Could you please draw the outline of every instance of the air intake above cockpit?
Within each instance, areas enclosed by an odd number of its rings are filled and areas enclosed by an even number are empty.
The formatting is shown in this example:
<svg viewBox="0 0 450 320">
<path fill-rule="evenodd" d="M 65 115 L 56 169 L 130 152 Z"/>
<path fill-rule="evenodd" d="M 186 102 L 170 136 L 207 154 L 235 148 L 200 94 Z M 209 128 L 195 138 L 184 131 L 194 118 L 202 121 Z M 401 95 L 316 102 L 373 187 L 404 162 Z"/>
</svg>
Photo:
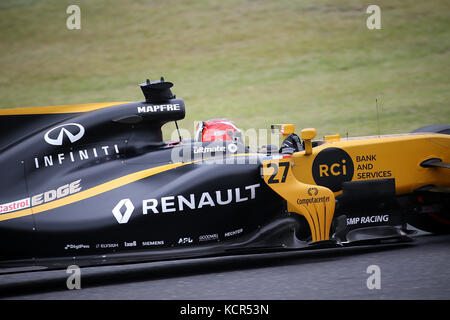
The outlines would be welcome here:
<svg viewBox="0 0 450 320">
<path fill-rule="evenodd" d="M 162 76 L 160 80 L 150 81 L 150 79 L 147 79 L 146 82 L 139 84 L 144 95 L 147 103 L 158 103 L 166 101 L 171 99 L 175 99 L 176 97 L 171 91 L 170 89 L 173 85 L 173 83 L 164 81 Z"/>
</svg>

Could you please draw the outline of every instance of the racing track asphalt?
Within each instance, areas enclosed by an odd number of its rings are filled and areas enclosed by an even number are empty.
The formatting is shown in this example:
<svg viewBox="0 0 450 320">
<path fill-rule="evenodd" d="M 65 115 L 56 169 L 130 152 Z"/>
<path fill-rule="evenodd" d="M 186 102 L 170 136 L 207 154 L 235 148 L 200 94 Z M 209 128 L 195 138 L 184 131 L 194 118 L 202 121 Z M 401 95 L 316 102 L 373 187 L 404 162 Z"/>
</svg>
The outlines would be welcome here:
<svg viewBox="0 0 450 320">
<path fill-rule="evenodd" d="M 421 233 L 414 237 L 415 242 L 399 245 L 392 245 L 381 247 L 360 247 L 304 252 L 251 255 L 178 261 L 145 263 L 130 265 L 81 268 L 81 290 L 67 290 L 66 285 L 67 274 L 65 270 L 43 271 L 0 275 L 0 298 L 5 299 L 192 299 L 234 299 L 287 299 L 291 300 L 304 299 L 450 299 L 450 235 L 438 236 Z M 366 283 L 367 279 L 370 275 L 366 272 L 369 265 L 379 265 L 381 273 L 381 289 L 368 290 Z"/>
</svg>

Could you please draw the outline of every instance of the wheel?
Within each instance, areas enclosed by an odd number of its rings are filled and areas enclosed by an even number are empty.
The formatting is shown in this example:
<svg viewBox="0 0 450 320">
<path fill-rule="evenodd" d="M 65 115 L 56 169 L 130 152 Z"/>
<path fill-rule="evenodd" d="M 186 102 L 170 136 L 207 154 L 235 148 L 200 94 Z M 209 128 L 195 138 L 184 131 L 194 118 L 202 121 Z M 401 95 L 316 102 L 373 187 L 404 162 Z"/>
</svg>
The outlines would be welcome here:
<svg viewBox="0 0 450 320">
<path fill-rule="evenodd" d="M 419 229 L 433 233 L 440 234 L 450 234 L 450 194 L 446 193 L 430 192 L 418 192 L 416 200 L 417 198 L 416 207 L 417 211 L 414 215 L 409 216 L 407 220 L 409 224 Z"/>
<path fill-rule="evenodd" d="M 419 229 L 430 232 L 441 234 L 445 233 L 446 234 L 450 233 L 450 194 L 446 193 L 441 193 L 425 192 L 423 193 L 419 193 L 417 198 L 419 207 L 423 212 L 419 214 L 412 215 L 408 220 L 409 224 Z M 425 126 L 415 130 L 412 132 L 427 132 L 447 134 L 450 135 L 450 125 L 432 125 L 428 126 Z"/>
<path fill-rule="evenodd" d="M 412 133 L 421 132 L 430 132 L 435 133 L 450 134 L 450 124 L 444 124 L 442 125 L 431 125 L 422 127 L 411 132 L 414 132 Z"/>
</svg>

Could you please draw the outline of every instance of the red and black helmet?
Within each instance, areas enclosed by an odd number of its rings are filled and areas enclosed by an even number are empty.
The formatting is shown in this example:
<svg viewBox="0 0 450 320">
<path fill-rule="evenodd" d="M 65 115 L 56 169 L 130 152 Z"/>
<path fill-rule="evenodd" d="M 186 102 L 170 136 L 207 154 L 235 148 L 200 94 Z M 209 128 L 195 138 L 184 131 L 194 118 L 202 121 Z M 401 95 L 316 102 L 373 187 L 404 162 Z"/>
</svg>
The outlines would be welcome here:
<svg viewBox="0 0 450 320">
<path fill-rule="evenodd" d="M 195 140 L 199 142 L 228 141 L 232 141 L 234 142 L 242 140 L 241 132 L 234 123 L 226 119 L 210 119 L 212 120 L 202 121 L 197 123 L 195 131 Z"/>
</svg>

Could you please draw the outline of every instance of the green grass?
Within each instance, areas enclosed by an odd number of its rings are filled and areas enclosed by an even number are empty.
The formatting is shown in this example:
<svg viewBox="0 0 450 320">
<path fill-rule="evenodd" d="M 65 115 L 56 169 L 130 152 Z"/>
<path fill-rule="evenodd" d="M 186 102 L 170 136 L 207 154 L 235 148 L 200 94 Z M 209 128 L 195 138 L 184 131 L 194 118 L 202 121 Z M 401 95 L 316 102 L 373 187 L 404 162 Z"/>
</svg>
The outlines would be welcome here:
<svg viewBox="0 0 450 320">
<path fill-rule="evenodd" d="M 324 0 L 306 1 L 280 0 L 179 1 L 135 1 L 101 0 L 61 1 L 1 0 L 0 8 L 0 107 L 6 108 L 118 101 L 141 100 L 142 96 L 137 84 L 149 77 L 154 79 L 162 76 L 176 84 L 172 92 L 185 99 L 188 116 L 179 125 L 192 130 L 192 121 L 225 116 L 242 128 L 268 128 L 271 123 L 292 122 L 298 127 L 317 127 L 319 136 L 338 132 L 352 136 L 377 134 L 375 99 L 379 101 L 381 133 L 408 132 L 423 125 L 450 122 L 450 3 L 446 1 L 376 1 L 381 8 L 382 30 L 366 29 L 366 7 L 373 2 Z M 81 7 L 82 30 L 69 31 L 66 27 L 66 6 L 75 3 Z"/>
</svg>

